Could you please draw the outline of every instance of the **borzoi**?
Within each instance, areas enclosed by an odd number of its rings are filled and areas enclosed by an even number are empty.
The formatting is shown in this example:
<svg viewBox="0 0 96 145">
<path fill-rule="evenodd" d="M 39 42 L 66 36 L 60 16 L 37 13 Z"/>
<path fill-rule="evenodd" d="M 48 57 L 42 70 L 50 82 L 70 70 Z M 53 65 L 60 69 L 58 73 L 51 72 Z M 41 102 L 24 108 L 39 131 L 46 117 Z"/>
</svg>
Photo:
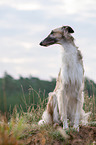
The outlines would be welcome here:
<svg viewBox="0 0 96 145">
<path fill-rule="evenodd" d="M 67 129 L 68 127 L 68 119 L 69 119 L 74 128 L 79 131 L 79 125 L 81 121 L 83 125 L 87 123 L 89 113 L 85 113 L 83 109 L 83 101 L 84 101 L 83 97 L 84 77 L 84 71 L 82 57 L 80 50 L 79 51 L 77 46 L 75 45 L 73 36 L 70 34 L 74 33 L 74 30 L 69 26 L 64 26 L 53 30 L 52 30 L 48 37 L 43 40 L 40 44 L 42 46 L 49 46 L 55 44 L 60 44 L 62 47 L 62 63 L 61 67 L 56 84 L 56 86 L 53 92 L 49 93 L 49 100 L 47 104 L 47 107 L 45 111 L 42 116 L 42 120 L 39 121 L 39 125 L 43 124 L 44 123 L 50 123 L 48 124 L 56 123 L 60 124 L 61 121 L 63 124 L 63 129 Z"/>
</svg>

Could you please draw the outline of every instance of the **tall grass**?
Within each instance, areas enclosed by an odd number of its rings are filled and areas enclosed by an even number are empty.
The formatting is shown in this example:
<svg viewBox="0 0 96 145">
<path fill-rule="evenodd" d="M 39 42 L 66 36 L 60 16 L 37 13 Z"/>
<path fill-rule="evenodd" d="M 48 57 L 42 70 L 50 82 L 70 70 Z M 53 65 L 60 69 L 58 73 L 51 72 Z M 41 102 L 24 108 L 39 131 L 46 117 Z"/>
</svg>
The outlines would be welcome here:
<svg viewBox="0 0 96 145">
<path fill-rule="evenodd" d="M 36 92 L 31 86 L 29 89 L 29 104 L 27 101 L 26 103 L 26 98 L 22 87 L 23 96 L 22 100 L 24 103 L 26 107 L 26 113 L 23 109 L 22 106 L 15 106 L 13 110 L 13 113 L 9 115 L 9 120 L 7 119 L 6 114 L 4 115 L 0 115 L 0 145 L 22 145 L 26 144 L 27 145 L 36 144 L 40 144 L 44 145 L 48 143 L 49 140 L 51 145 L 52 144 L 55 142 L 55 141 L 64 143 L 65 140 L 63 136 L 61 135 L 59 131 L 54 129 L 55 128 L 49 125 L 42 126 L 38 126 L 38 122 L 41 118 L 43 112 L 44 112 L 47 101 L 45 98 L 45 96 L 43 100 L 41 100 L 41 92 Z M 90 97 L 89 98 L 87 94 L 85 94 L 85 98 L 84 107 L 85 112 L 89 112 L 90 111 L 92 112 L 89 118 L 90 123 L 91 122 L 96 121 L 96 107 L 95 100 L 96 96 Z M 37 106 L 34 98 L 34 96 L 38 95 L 38 101 Z M 28 105 L 30 104 L 30 95 L 33 95 L 33 100 L 31 104 L 32 105 Z"/>
<path fill-rule="evenodd" d="M 86 113 L 87 112 L 91 112 L 91 114 L 89 118 L 89 122 L 92 121 L 96 121 L 96 100 L 95 102 L 96 96 L 93 95 L 93 97 L 91 96 L 89 97 L 86 93 L 84 99 L 84 103 L 83 107 Z"/>
</svg>

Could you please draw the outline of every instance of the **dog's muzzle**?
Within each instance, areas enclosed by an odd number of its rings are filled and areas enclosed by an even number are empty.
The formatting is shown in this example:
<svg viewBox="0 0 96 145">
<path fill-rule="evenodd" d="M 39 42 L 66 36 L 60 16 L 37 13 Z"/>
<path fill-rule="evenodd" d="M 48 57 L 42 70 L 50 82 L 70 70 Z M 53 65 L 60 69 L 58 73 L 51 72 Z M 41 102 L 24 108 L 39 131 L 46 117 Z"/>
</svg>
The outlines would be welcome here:
<svg viewBox="0 0 96 145">
<path fill-rule="evenodd" d="M 55 38 L 53 38 L 49 36 L 42 41 L 40 43 L 41 46 L 48 46 L 56 43 L 57 41 L 57 39 Z"/>
</svg>

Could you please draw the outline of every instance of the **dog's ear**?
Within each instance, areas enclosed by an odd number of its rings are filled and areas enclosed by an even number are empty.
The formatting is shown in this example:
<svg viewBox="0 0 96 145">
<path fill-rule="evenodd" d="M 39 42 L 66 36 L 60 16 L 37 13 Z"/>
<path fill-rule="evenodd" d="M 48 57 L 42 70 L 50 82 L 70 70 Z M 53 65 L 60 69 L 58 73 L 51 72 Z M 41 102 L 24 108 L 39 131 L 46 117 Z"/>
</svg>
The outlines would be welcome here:
<svg viewBox="0 0 96 145">
<path fill-rule="evenodd" d="M 62 29 L 63 29 L 69 33 L 74 33 L 74 30 L 69 26 L 63 26 Z"/>
<path fill-rule="evenodd" d="M 74 31 L 69 25 L 68 28 L 67 28 L 69 33 L 74 33 Z"/>
</svg>

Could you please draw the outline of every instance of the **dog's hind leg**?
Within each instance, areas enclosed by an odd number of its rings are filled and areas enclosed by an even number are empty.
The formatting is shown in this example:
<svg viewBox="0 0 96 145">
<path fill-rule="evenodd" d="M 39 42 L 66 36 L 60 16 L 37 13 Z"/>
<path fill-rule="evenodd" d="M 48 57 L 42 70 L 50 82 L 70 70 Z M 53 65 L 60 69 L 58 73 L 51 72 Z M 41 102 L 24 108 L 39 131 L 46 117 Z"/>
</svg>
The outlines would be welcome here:
<svg viewBox="0 0 96 145">
<path fill-rule="evenodd" d="M 49 93 L 49 100 L 48 101 L 46 110 L 43 112 L 42 118 L 38 123 L 39 125 L 48 124 L 53 124 L 53 102 L 54 96 L 54 92 L 50 92 L 52 93 Z"/>
</svg>

